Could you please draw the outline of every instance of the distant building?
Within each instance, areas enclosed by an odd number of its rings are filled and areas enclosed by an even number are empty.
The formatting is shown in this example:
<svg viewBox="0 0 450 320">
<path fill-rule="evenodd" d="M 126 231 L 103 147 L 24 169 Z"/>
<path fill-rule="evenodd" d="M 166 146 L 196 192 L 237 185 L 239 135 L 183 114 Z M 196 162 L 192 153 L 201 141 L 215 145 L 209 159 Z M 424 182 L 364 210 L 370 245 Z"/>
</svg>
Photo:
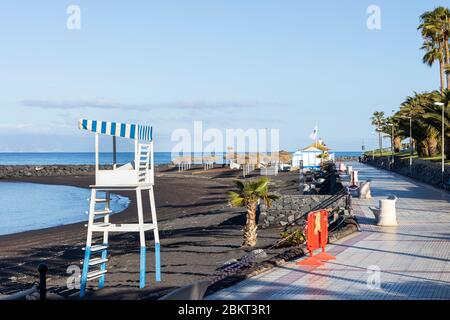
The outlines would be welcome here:
<svg viewBox="0 0 450 320">
<path fill-rule="evenodd" d="M 292 160 L 292 167 L 300 167 L 302 160 L 303 164 L 303 168 L 318 169 L 322 161 L 322 157 L 327 153 L 332 159 L 335 155 L 329 155 L 328 152 L 330 149 L 320 140 L 316 142 L 305 148 L 301 149 L 294 153 Z"/>
</svg>

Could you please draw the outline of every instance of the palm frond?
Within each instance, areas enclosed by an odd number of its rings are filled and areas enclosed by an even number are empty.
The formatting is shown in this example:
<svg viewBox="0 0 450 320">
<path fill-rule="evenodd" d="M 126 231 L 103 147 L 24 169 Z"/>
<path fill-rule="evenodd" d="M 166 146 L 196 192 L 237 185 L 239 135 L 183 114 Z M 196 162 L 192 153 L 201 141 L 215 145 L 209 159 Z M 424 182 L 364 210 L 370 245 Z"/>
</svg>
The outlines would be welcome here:
<svg viewBox="0 0 450 320">
<path fill-rule="evenodd" d="M 260 178 L 262 179 L 243 182 L 238 180 L 232 181 L 238 189 L 238 192 L 230 191 L 228 193 L 229 197 L 229 201 L 232 206 L 242 206 L 255 205 L 259 199 L 263 200 L 266 205 L 270 206 L 271 202 L 277 199 L 277 195 L 269 194 L 269 186 L 270 180 L 266 177 Z"/>
<path fill-rule="evenodd" d="M 230 204 L 234 207 L 240 207 L 245 205 L 245 200 L 240 194 L 235 192 L 229 191 L 228 194 L 230 199 L 229 200 Z"/>
<path fill-rule="evenodd" d="M 238 180 L 233 180 L 233 184 L 240 190 L 244 190 L 244 185 L 242 181 Z"/>
</svg>

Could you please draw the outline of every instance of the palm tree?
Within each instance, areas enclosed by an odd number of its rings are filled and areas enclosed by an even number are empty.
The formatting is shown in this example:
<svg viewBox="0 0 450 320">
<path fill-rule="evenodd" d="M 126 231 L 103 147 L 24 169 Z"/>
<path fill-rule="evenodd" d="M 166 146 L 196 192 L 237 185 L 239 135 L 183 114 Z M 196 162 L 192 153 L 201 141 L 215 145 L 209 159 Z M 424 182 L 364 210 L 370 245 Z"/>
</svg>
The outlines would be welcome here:
<svg viewBox="0 0 450 320">
<path fill-rule="evenodd" d="M 405 136 L 405 132 L 400 129 L 399 124 L 399 119 L 394 116 L 385 119 L 385 123 L 381 128 L 382 133 L 386 134 L 390 137 L 394 152 L 399 152 L 401 148 L 401 142 Z M 392 127 L 387 124 L 390 124 L 394 127 Z"/>
<path fill-rule="evenodd" d="M 441 94 L 445 88 L 445 79 L 444 56 L 444 50 L 442 50 L 440 42 L 433 41 L 430 39 L 426 39 L 421 49 L 426 51 L 426 52 L 423 58 L 423 63 L 429 65 L 427 66 L 432 67 L 435 61 L 439 61 L 440 83 Z"/>
<path fill-rule="evenodd" d="M 238 180 L 233 181 L 238 190 L 237 192 L 228 192 L 230 199 L 230 204 L 234 207 L 245 207 L 247 210 L 247 214 L 246 225 L 244 229 L 244 240 L 243 245 L 252 247 L 256 245 L 257 241 L 257 235 L 256 212 L 258 203 L 261 199 L 267 207 L 270 207 L 272 202 L 278 198 L 275 194 L 269 194 L 269 179 L 265 177 L 255 181 L 242 182 Z"/>
<path fill-rule="evenodd" d="M 434 47 L 440 51 L 439 55 L 441 55 L 445 64 L 444 69 L 448 69 L 450 65 L 449 39 L 450 35 L 450 9 L 443 7 L 437 7 L 432 11 L 428 11 L 421 15 L 421 23 L 418 28 L 422 33 L 425 42 L 432 42 Z M 450 89 L 450 73 L 447 73 L 447 89 Z M 442 85 L 441 92 L 442 92 L 444 87 Z"/>
<path fill-rule="evenodd" d="M 386 125 L 386 120 L 384 116 L 384 112 L 382 112 L 377 111 L 375 112 L 374 112 L 372 118 L 371 116 L 372 124 L 376 126 L 376 131 L 378 132 L 379 142 L 379 148 L 380 156 L 382 153 L 382 137 L 381 135 L 382 131 L 382 127 Z"/>
<path fill-rule="evenodd" d="M 450 90 L 444 90 L 441 94 L 434 92 L 430 93 L 428 103 L 424 107 L 424 111 L 422 116 L 425 121 L 435 128 L 437 132 L 442 134 L 442 121 L 444 121 L 444 126 L 447 127 L 450 125 Z M 444 137 L 445 141 L 445 148 L 444 153 L 447 159 L 450 159 L 450 132 L 447 130 Z M 442 106 L 436 106 L 433 102 L 442 102 L 444 105 L 444 119 L 442 119 Z"/>
<path fill-rule="evenodd" d="M 441 123 L 436 121 L 438 114 L 433 103 L 436 97 L 443 98 L 437 91 L 432 93 L 414 93 L 414 95 L 409 97 L 403 102 L 399 111 L 394 116 L 398 121 L 400 129 L 406 132 L 409 128 L 409 122 L 408 117 L 412 117 L 412 137 L 417 143 L 417 149 L 419 157 L 432 157 L 437 155 L 438 148 L 437 147 L 439 139 L 439 125 Z"/>
</svg>

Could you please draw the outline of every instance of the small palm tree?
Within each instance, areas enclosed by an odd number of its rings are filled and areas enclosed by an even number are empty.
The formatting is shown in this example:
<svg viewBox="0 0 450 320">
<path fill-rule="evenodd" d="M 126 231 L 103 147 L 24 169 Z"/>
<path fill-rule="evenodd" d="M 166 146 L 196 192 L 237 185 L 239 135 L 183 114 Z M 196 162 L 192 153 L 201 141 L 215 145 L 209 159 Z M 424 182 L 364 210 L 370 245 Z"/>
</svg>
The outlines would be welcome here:
<svg viewBox="0 0 450 320">
<path fill-rule="evenodd" d="M 261 199 L 267 207 L 270 207 L 272 202 L 278 198 L 275 194 L 269 194 L 269 179 L 264 177 L 256 181 L 243 182 L 238 180 L 233 181 L 238 190 L 235 192 L 228 192 L 230 199 L 230 204 L 234 207 L 245 207 L 247 210 L 247 217 L 243 235 L 244 239 L 243 245 L 252 247 L 256 245 L 257 241 L 257 235 L 256 212 L 258 203 Z"/>
<path fill-rule="evenodd" d="M 386 125 L 386 121 L 385 117 L 384 112 L 382 112 L 376 111 L 377 112 L 374 112 L 372 118 L 371 116 L 372 124 L 372 125 L 376 126 L 376 131 L 378 132 L 379 142 L 379 150 L 381 156 L 382 150 L 382 137 L 381 135 L 382 131 L 382 127 Z"/>
</svg>

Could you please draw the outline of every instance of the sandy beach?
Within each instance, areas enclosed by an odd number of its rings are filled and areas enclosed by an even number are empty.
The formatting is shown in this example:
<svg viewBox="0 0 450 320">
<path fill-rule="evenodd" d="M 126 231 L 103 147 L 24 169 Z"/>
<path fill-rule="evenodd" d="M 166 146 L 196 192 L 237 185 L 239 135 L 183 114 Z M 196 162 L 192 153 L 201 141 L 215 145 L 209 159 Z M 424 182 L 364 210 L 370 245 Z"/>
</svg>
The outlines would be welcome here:
<svg viewBox="0 0 450 320">
<path fill-rule="evenodd" d="M 158 283 L 154 281 L 154 261 L 152 253 L 148 254 L 147 285 L 145 289 L 139 289 L 139 247 L 138 234 L 119 234 L 111 236 L 110 245 L 110 257 L 104 289 L 99 290 L 95 288 L 96 282 L 90 283 L 86 299 L 155 299 L 176 288 L 203 279 L 211 279 L 226 261 L 240 258 L 252 249 L 241 247 L 242 239 L 242 228 L 245 223 L 245 212 L 241 209 L 232 208 L 228 205 L 226 191 L 232 189 L 231 180 L 237 177 L 240 172 L 225 170 L 219 167 L 204 174 L 201 170 L 192 170 L 182 173 L 167 168 L 157 172 L 155 193 L 161 241 L 161 255 L 162 281 Z M 66 298 L 78 298 L 78 290 L 67 289 L 67 281 L 70 275 L 66 269 L 71 265 L 80 266 L 86 239 L 85 221 L 73 224 L 9 235 L 0 236 L 0 293 L 7 294 L 27 287 L 37 279 L 37 266 L 43 262 L 49 266 L 48 287 L 50 291 Z M 95 182 L 93 173 L 74 176 L 29 177 L 14 179 L 18 181 L 45 184 L 67 185 L 87 188 Z M 136 211 L 134 195 L 126 192 L 118 192 L 131 199 L 131 205 L 124 211 L 111 217 L 113 223 L 122 223 L 136 221 Z M 268 248 L 278 240 L 281 228 L 259 229 L 257 248 Z M 285 192 L 295 192 L 295 173 L 281 173 L 275 180 L 276 189 L 281 189 Z M 269 257 L 279 254 L 283 249 L 272 249 L 267 251 Z M 152 233 L 146 233 L 150 243 L 148 247 L 152 252 Z M 144 210 L 148 210 L 148 201 L 144 198 Z"/>
</svg>

